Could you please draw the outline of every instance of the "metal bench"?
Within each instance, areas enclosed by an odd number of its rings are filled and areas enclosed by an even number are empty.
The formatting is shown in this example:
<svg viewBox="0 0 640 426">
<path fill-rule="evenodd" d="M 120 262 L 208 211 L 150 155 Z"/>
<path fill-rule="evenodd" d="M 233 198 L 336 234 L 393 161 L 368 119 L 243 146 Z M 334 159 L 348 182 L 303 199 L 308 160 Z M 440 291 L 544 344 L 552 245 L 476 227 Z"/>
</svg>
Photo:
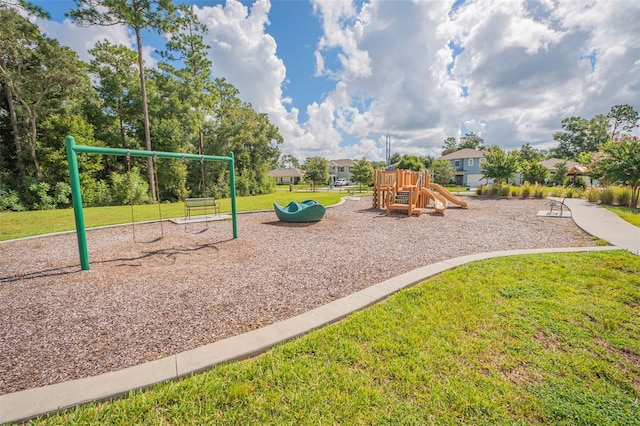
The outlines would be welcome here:
<svg viewBox="0 0 640 426">
<path fill-rule="evenodd" d="M 215 198 L 186 198 L 184 202 L 185 208 L 185 215 L 188 220 L 191 215 L 191 210 L 204 210 L 206 215 L 206 211 L 212 211 L 216 214 L 219 214 L 219 204 L 216 203 Z"/>
<path fill-rule="evenodd" d="M 561 200 L 563 201 L 552 200 L 551 199 L 549 203 L 550 209 L 548 213 L 549 214 L 553 213 L 555 209 L 555 211 L 559 211 L 561 216 L 563 215 L 563 210 L 565 206 L 564 202 L 566 198 L 566 197 Z"/>
</svg>

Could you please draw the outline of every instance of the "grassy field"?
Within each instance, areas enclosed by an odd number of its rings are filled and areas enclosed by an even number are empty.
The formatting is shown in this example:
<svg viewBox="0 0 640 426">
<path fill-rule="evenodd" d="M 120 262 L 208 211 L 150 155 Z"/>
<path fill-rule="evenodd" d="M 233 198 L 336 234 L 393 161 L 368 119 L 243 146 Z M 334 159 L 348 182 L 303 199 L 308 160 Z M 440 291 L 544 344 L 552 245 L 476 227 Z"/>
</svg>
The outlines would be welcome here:
<svg viewBox="0 0 640 426">
<path fill-rule="evenodd" d="M 253 359 L 223 365 L 177 382 L 166 383 L 109 403 L 88 405 L 33 424 L 462 424 L 495 424 L 640 425 L 640 258 L 621 251 L 509 257 L 474 263 L 449 271 L 395 295 L 383 303 L 353 314 L 340 322 L 281 345 Z"/>
<path fill-rule="evenodd" d="M 640 209 L 633 209 L 629 207 L 611 206 L 606 206 L 604 207 L 616 214 L 626 221 L 636 226 L 640 227 Z"/>
<path fill-rule="evenodd" d="M 72 209 L 17 212 L 0 212 L 0 241 L 75 229 L 74 215 Z M 237 211 L 247 211 L 269 209 L 273 209 L 274 202 L 284 205 L 293 200 L 300 201 L 311 198 L 326 206 L 336 204 L 347 193 L 333 192 L 309 192 L 300 190 L 295 192 L 285 192 L 279 191 L 272 194 L 248 197 L 237 197 Z M 85 224 L 86 228 L 132 222 L 131 206 L 109 206 L 84 208 Z M 159 219 L 160 213 L 164 219 L 169 218 L 184 217 L 184 206 L 182 202 L 176 203 L 164 203 L 160 205 L 160 212 L 157 204 L 141 205 L 134 206 L 133 218 L 136 222 Z M 231 203 L 229 198 L 219 200 L 222 213 L 231 211 Z M 205 213 L 201 210 L 198 214 Z"/>
</svg>

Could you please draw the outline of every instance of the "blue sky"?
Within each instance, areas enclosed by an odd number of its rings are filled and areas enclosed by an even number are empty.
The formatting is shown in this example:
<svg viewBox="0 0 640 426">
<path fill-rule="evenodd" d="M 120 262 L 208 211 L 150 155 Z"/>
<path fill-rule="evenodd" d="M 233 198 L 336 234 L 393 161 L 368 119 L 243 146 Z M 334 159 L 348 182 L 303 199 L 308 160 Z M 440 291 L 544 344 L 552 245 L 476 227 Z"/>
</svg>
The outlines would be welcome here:
<svg viewBox="0 0 640 426">
<path fill-rule="evenodd" d="M 527 143 L 540 148 L 554 147 L 553 134 L 560 129 L 562 119 L 571 116 L 590 118 L 599 113 L 607 113 L 614 104 L 630 104 L 640 112 L 640 2 L 632 0 L 474 0 L 368 0 L 273 0 L 237 1 L 189 0 L 201 20 L 209 27 L 208 41 L 214 76 L 224 77 L 240 90 L 240 97 L 260 112 L 267 113 L 284 138 L 282 152 L 303 159 L 317 154 L 329 159 L 350 158 L 384 159 L 386 134 L 391 135 L 393 153 L 438 156 L 444 139 L 473 131 L 482 136 L 486 143 L 513 149 Z M 51 21 L 38 21 L 44 32 L 76 50 L 84 60 L 89 60 L 87 50 L 103 37 L 133 47 L 133 39 L 125 28 L 77 28 L 63 16 L 75 3 L 69 0 L 37 0 L 52 16 Z M 147 64 L 153 65 L 159 37 L 146 37 Z"/>
</svg>

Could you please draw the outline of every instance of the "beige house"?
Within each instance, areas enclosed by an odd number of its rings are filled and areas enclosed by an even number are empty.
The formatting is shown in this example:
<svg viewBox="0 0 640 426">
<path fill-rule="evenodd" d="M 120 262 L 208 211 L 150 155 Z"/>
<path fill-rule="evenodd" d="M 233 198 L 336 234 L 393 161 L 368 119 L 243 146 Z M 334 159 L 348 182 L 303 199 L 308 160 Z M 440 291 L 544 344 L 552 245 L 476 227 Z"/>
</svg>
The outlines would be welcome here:
<svg viewBox="0 0 640 426">
<path fill-rule="evenodd" d="M 297 168 L 284 168 L 282 169 L 276 169 L 269 172 L 269 176 L 275 179 L 277 184 L 298 184 L 302 179 L 304 175 L 304 170 Z"/>
</svg>

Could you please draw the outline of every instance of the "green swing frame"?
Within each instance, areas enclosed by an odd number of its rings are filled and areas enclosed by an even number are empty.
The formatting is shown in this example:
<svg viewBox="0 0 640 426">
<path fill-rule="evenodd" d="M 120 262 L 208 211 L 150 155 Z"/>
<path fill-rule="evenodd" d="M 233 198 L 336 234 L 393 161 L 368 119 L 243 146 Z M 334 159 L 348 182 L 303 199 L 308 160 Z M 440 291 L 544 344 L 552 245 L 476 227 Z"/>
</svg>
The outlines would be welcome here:
<svg viewBox="0 0 640 426">
<path fill-rule="evenodd" d="M 77 153 L 83 153 L 124 156 L 184 159 L 207 161 L 224 162 L 229 163 L 232 225 L 233 239 L 237 239 L 237 213 L 235 183 L 235 172 L 233 151 L 227 157 L 155 151 L 133 150 L 76 145 L 74 136 L 67 136 L 65 141 L 72 197 L 81 270 L 90 270 L 90 266 L 87 243 L 78 166 Z"/>
</svg>

